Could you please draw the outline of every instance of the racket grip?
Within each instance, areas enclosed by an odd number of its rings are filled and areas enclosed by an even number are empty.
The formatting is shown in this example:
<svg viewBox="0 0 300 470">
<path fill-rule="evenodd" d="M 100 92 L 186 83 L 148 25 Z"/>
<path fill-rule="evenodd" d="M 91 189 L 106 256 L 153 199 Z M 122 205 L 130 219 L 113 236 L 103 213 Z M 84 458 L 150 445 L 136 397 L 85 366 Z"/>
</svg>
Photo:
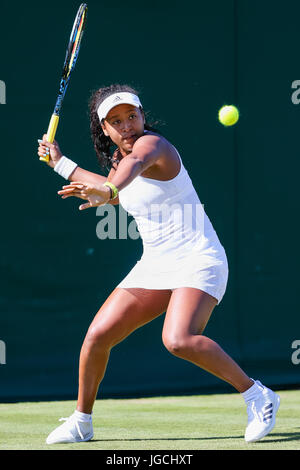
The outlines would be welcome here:
<svg viewBox="0 0 300 470">
<path fill-rule="evenodd" d="M 47 135 L 47 141 L 51 143 L 54 141 L 57 128 L 59 120 L 59 115 L 53 114 L 52 114 L 48 128 Z M 41 157 L 38 159 L 45 162 L 49 162 L 49 156 L 45 157 Z"/>
</svg>

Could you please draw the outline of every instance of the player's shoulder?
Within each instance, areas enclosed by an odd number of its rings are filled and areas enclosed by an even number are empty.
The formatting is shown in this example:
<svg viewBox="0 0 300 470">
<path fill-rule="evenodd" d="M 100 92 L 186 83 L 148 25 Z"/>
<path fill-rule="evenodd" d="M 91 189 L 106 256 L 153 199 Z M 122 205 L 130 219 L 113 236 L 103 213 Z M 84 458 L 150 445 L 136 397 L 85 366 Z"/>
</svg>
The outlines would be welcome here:
<svg viewBox="0 0 300 470">
<path fill-rule="evenodd" d="M 161 149 L 167 145 L 168 144 L 170 145 L 166 139 L 164 137 L 157 133 L 152 131 L 145 131 L 145 133 L 137 139 L 134 146 L 137 147 L 143 146 Z"/>
<path fill-rule="evenodd" d="M 159 134 L 153 131 L 149 131 L 145 130 L 143 135 L 139 137 L 138 141 L 149 141 L 158 142 L 162 140 L 162 136 Z"/>
</svg>

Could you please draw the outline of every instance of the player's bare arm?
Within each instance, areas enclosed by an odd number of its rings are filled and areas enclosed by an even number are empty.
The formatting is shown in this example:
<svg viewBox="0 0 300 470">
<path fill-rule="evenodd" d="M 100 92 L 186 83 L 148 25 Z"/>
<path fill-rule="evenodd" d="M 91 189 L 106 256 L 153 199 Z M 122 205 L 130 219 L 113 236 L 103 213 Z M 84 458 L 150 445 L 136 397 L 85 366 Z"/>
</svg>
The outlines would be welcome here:
<svg viewBox="0 0 300 470">
<path fill-rule="evenodd" d="M 77 166 L 73 172 L 69 175 L 69 181 L 77 181 L 75 182 L 90 184 L 97 187 L 103 185 L 107 180 L 109 181 L 116 171 L 116 166 L 113 166 L 109 173 L 108 177 L 94 173 Z M 60 148 L 58 143 L 55 141 L 51 143 L 47 141 L 47 136 L 45 133 L 43 136 L 43 140 L 39 140 L 38 155 L 41 157 L 48 157 L 46 162 L 49 167 L 54 168 L 63 155 Z M 119 203 L 119 199 L 118 198 L 106 201 L 109 203 L 115 205 Z M 63 198 L 70 196 L 75 196 L 75 193 L 70 195 L 67 190 Z M 78 193 L 77 192 L 76 196 L 82 199 L 86 198 Z M 105 188 L 108 195 L 110 194 L 109 188 Z"/>
<path fill-rule="evenodd" d="M 110 180 L 113 185 L 117 187 L 119 191 L 128 185 L 135 178 L 158 162 L 163 156 L 163 145 L 161 139 L 156 136 L 142 136 L 134 145 L 131 153 L 122 159 Z M 57 193 L 64 199 L 71 196 L 75 196 L 90 201 L 86 204 L 82 204 L 79 208 L 81 210 L 106 204 L 111 200 L 111 194 L 110 189 L 104 186 L 102 181 L 91 181 L 83 183 L 80 181 L 74 181 L 76 169 L 72 177 L 73 181 L 69 185 L 65 185 L 62 190 Z"/>
</svg>

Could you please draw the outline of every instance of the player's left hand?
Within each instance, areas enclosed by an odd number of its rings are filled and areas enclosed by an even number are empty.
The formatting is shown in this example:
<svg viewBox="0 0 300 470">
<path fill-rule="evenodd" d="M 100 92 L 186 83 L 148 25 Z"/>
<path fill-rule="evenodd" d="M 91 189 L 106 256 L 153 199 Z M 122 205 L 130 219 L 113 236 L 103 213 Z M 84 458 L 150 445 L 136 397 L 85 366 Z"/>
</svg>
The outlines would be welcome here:
<svg viewBox="0 0 300 470">
<path fill-rule="evenodd" d="M 83 210 L 88 208 L 100 206 L 106 204 L 110 199 L 111 195 L 110 188 L 102 185 L 96 186 L 89 183 L 73 182 L 72 181 L 69 185 L 65 185 L 58 193 L 63 199 L 70 197 L 76 197 L 87 200 L 88 202 L 79 206 L 79 210 Z"/>
</svg>

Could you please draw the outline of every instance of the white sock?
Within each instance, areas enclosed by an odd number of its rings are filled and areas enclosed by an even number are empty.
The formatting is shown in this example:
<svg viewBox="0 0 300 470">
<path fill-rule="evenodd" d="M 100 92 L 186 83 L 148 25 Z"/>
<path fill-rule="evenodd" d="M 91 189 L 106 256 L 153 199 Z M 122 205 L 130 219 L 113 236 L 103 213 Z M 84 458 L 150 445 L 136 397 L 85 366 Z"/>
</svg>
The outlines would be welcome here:
<svg viewBox="0 0 300 470">
<path fill-rule="evenodd" d="M 254 384 L 248 389 L 244 392 L 242 394 L 246 404 L 250 402 L 251 401 L 256 400 L 259 396 L 262 390 L 262 389 L 254 380 Z M 255 379 L 250 379 L 253 380 Z"/>
<path fill-rule="evenodd" d="M 78 420 L 82 422 L 86 422 L 91 421 L 92 417 L 92 414 L 89 414 L 83 413 L 77 410 L 76 409 L 74 413 L 75 415 L 78 419 Z"/>
</svg>

